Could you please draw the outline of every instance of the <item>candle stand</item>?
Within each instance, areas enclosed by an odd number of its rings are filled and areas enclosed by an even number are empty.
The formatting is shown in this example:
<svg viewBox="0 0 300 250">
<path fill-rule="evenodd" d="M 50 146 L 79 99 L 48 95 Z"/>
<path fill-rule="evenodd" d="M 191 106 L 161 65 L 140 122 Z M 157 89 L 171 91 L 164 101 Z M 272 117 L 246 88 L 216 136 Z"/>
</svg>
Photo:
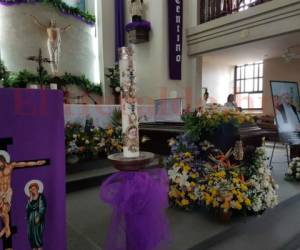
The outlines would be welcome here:
<svg viewBox="0 0 300 250">
<path fill-rule="evenodd" d="M 144 250 L 167 249 L 166 243 L 170 240 L 168 222 L 165 211 L 168 207 L 168 178 L 166 170 L 161 168 L 151 169 L 145 169 L 154 160 L 154 154 L 149 152 L 139 152 L 139 145 L 138 120 L 137 107 L 135 73 L 133 62 L 133 53 L 132 49 L 124 47 L 120 49 L 120 59 L 119 63 L 120 71 L 121 93 L 122 126 L 123 138 L 123 153 L 111 154 L 108 158 L 119 172 L 112 175 L 102 184 L 100 191 L 100 196 L 103 201 L 111 206 L 113 210 L 112 221 L 109 229 L 104 248 L 106 250 Z"/>
</svg>

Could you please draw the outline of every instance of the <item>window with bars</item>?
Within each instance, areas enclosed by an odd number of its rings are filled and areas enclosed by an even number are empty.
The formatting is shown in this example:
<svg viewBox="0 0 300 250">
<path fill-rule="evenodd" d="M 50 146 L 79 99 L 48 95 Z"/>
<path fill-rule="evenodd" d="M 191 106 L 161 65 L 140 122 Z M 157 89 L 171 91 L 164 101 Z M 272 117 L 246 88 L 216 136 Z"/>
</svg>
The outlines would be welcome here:
<svg viewBox="0 0 300 250">
<path fill-rule="evenodd" d="M 263 85 L 263 62 L 258 62 L 251 64 L 247 64 L 235 67 L 235 78 L 234 91 L 236 99 L 237 105 L 244 110 L 262 110 Z"/>
</svg>

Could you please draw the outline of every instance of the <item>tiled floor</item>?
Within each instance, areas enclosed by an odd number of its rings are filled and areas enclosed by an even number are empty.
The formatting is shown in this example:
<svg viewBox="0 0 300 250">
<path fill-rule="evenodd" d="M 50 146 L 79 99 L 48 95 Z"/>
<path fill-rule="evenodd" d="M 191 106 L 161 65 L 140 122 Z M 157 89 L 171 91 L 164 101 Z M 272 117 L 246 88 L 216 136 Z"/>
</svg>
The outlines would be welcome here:
<svg viewBox="0 0 300 250">
<path fill-rule="evenodd" d="M 279 194 L 281 205 L 275 209 L 268 212 L 259 218 L 253 217 L 248 217 L 236 218 L 233 222 L 228 225 L 222 225 L 215 221 L 205 210 L 188 212 L 170 208 L 167 212 L 170 222 L 173 240 L 170 250 L 202 249 L 229 249 L 233 250 L 246 249 L 255 249 L 274 250 L 272 249 L 296 250 L 299 243 L 296 236 L 300 234 L 300 197 L 296 197 L 300 192 L 300 184 L 287 182 L 284 179 L 284 174 L 286 167 L 284 151 L 279 149 L 275 153 L 273 175 L 280 187 Z M 110 221 L 111 211 L 109 207 L 100 201 L 99 196 L 99 187 L 68 194 L 67 199 L 67 213 L 69 250 L 100 250 L 105 238 L 106 231 Z M 210 243 L 213 241 L 219 243 L 216 245 Z M 230 234 L 231 230 L 234 234 Z"/>
</svg>

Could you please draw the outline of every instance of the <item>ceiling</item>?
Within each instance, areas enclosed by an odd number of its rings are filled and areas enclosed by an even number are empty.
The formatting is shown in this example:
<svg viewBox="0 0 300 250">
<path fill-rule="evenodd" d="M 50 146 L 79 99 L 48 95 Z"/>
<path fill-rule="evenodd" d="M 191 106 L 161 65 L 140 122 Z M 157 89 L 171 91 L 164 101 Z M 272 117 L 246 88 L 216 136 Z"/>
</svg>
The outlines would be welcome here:
<svg viewBox="0 0 300 250">
<path fill-rule="evenodd" d="M 272 58 L 281 57 L 289 47 L 293 52 L 300 53 L 300 31 L 292 33 L 254 42 L 225 49 L 208 53 L 203 56 L 204 62 L 212 62 L 216 61 L 220 63 L 235 65 L 250 63 L 267 59 Z"/>
</svg>

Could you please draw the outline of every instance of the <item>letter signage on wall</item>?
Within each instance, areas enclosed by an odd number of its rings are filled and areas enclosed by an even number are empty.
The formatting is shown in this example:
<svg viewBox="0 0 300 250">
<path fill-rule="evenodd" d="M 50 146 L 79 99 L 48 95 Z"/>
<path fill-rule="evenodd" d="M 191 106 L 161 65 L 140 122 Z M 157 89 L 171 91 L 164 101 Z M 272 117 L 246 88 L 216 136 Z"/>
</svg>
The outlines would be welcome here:
<svg viewBox="0 0 300 250">
<path fill-rule="evenodd" d="M 182 39 L 183 17 L 183 0 L 168 0 L 168 14 L 169 22 L 168 20 L 169 30 L 169 73 L 170 79 L 175 80 L 181 80 L 182 76 Z"/>
</svg>

